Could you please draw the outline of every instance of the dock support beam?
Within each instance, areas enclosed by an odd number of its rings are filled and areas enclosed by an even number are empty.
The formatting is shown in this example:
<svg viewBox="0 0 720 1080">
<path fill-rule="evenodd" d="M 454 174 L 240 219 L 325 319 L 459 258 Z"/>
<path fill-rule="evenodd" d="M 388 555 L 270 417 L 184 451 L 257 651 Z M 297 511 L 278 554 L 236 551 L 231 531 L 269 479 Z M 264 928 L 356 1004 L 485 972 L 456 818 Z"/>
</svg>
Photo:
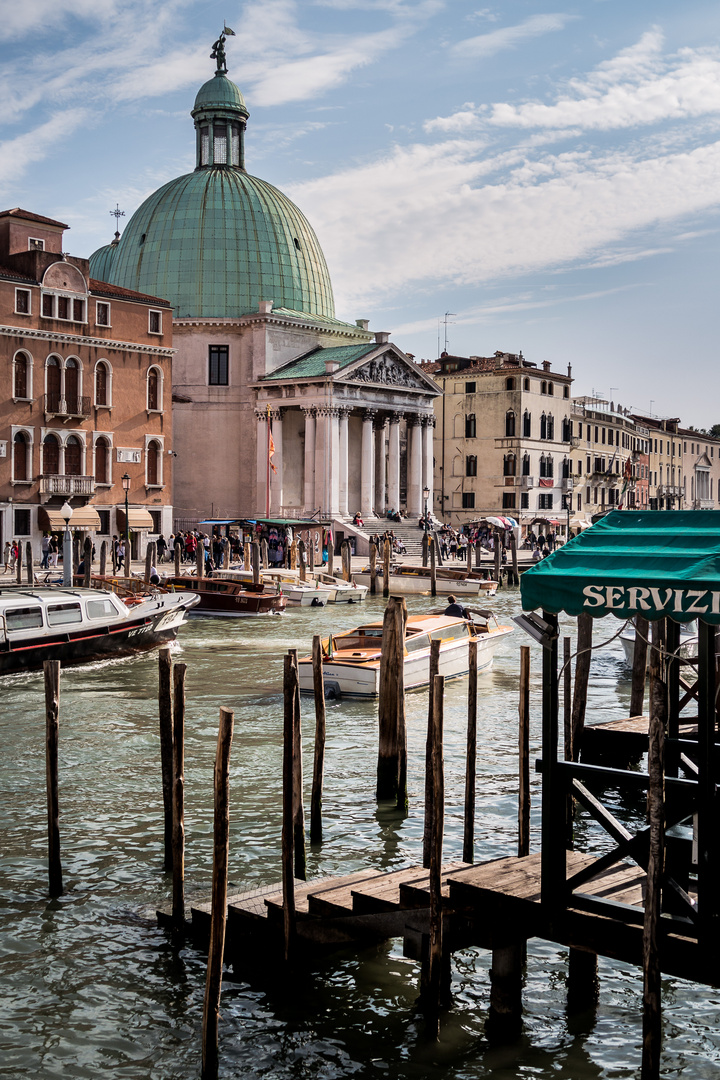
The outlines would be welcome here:
<svg viewBox="0 0 720 1080">
<path fill-rule="evenodd" d="M 597 953 L 570 947 L 568 961 L 567 992 L 567 1007 L 568 1015 L 577 1015 L 596 1009 L 599 992 Z"/>
<path fill-rule="evenodd" d="M 486 1036 L 492 1043 L 506 1042 L 517 1037 L 522 1026 L 522 971 L 524 950 L 522 941 L 516 941 L 502 946 L 494 947 L 492 953 L 490 1007 L 486 1029 Z"/>
</svg>

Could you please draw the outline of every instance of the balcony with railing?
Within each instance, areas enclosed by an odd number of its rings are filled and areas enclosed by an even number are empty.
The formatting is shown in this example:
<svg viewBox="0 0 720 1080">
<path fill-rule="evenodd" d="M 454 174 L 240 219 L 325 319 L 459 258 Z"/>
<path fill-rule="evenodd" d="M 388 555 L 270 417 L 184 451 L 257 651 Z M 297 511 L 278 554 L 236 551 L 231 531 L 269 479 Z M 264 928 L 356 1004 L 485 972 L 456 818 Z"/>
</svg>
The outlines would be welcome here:
<svg viewBox="0 0 720 1080">
<path fill-rule="evenodd" d="M 680 497 L 683 492 L 683 488 L 678 485 L 669 485 L 659 485 L 657 489 L 657 495 L 660 497 Z"/>
<path fill-rule="evenodd" d="M 91 497 L 95 492 L 95 478 L 91 476 L 44 474 L 40 478 L 40 493 L 45 495 L 66 497 L 79 496 Z"/>
<path fill-rule="evenodd" d="M 90 417 L 91 412 L 91 397 L 77 396 L 63 397 L 53 393 L 44 395 L 45 414 L 50 415 L 84 418 Z"/>
</svg>

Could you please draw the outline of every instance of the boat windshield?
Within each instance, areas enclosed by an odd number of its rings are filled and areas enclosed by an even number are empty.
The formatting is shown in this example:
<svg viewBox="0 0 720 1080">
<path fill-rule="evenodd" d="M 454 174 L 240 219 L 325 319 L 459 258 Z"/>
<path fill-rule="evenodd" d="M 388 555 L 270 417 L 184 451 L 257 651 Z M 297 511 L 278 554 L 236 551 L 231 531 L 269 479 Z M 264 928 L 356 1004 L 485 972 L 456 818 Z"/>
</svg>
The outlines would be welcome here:
<svg viewBox="0 0 720 1080">
<path fill-rule="evenodd" d="M 43 626 L 42 609 L 38 606 L 31 607 L 20 607 L 7 609 L 5 613 L 5 619 L 6 627 L 9 632 L 27 629 L 41 628 Z"/>
<path fill-rule="evenodd" d="M 425 648 L 429 648 L 430 642 L 429 634 L 425 633 L 416 633 L 406 637 L 405 643 L 406 651 L 409 653 L 419 651 Z"/>
<path fill-rule="evenodd" d="M 458 622 L 432 631 L 431 636 L 433 640 L 438 640 L 442 641 L 463 639 L 469 637 L 469 628 L 467 623 L 463 622 Z"/>
</svg>

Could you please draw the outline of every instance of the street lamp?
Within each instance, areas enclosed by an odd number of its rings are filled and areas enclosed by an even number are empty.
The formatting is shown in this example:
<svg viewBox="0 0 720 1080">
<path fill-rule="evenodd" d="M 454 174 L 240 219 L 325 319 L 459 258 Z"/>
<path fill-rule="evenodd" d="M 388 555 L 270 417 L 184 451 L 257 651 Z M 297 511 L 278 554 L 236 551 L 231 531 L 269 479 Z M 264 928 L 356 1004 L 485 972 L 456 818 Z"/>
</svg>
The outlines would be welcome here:
<svg viewBox="0 0 720 1080">
<path fill-rule="evenodd" d="M 428 529 L 428 502 L 430 494 L 429 486 L 425 486 L 423 490 L 424 506 L 424 530 L 427 535 Z"/>
<path fill-rule="evenodd" d="M 63 537 L 63 586 L 72 586 L 73 582 L 72 565 L 72 539 L 69 528 L 69 522 L 73 513 L 73 509 L 66 500 L 61 508 L 60 514 L 65 523 L 65 527 Z"/>
<path fill-rule="evenodd" d="M 125 473 L 122 477 L 122 486 L 125 493 L 125 572 L 128 577 L 132 576 L 130 570 L 130 552 L 129 529 L 129 518 L 128 497 L 131 481 L 129 474 Z"/>
</svg>

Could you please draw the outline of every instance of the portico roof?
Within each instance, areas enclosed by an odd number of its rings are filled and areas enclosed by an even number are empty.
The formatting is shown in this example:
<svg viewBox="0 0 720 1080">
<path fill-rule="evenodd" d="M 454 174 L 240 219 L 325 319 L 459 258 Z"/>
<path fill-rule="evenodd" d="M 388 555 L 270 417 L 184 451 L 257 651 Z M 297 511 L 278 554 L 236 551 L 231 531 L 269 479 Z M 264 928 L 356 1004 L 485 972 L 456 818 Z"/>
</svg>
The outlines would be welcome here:
<svg viewBox="0 0 720 1080">
<path fill-rule="evenodd" d="M 319 347 L 291 361 L 280 368 L 264 376 L 263 382 L 301 378 L 325 376 L 327 372 L 326 363 L 330 362 L 338 365 L 338 371 L 378 349 L 376 342 L 366 344 L 331 347 L 325 348 Z"/>
</svg>

